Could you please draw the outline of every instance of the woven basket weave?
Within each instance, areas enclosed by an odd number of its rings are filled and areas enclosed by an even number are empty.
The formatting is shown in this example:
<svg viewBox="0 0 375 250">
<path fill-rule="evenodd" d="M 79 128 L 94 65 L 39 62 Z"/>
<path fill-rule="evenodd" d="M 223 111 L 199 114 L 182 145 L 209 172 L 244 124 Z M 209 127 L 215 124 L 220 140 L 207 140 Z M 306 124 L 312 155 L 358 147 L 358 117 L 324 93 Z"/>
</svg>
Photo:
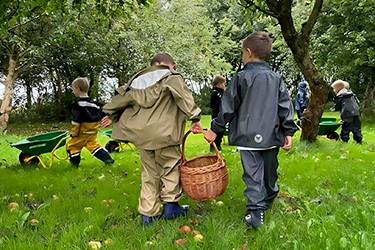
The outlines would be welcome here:
<svg viewBox="0 0 375 250">
<path fill-rule="evenodd" d="M 201 201 L 208 200 L 216 198 L 224 193 L 228 184 L 228 174 L 225 162 L 217 148 L 214 142 L 212 144 L 216 153 L 216 155 L 203 156 L 194 158 L 190 160 L 186 160 L 185 151 L 185 143 L 190 131 L 188 131 L 184 137 L 182 145 L 182 157 L 180 170 L 182 187 L 185 193 L 194 200 Z"/>
</svg>

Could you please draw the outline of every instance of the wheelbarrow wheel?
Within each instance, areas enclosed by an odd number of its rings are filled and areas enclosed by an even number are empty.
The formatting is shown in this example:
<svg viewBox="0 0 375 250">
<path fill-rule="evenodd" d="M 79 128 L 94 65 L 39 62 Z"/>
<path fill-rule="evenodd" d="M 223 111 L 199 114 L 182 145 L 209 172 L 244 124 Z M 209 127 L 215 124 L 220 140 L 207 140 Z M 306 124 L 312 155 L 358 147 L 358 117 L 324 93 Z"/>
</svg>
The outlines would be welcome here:
<svg viewBox="0 0 375 250">
<path fill-rule="evenodd" d="M 38 164 L 39 162 L 39 161 L 38 157 L 34 156 L 33 158 L 33 156 L 23 152 L 21 152 L 19 156 L 19 162 L 23 165 L 29 165 Z"/>
<path fill-rule="evenodd" d="M 106 145 L 105 147 L 108 152 L 111 153 L 115 152 L 119 152 L 120 145 L 117 141 L 111 140 L 113 141 L 109 141 Z"/>
<path fill-rule="evenodd" d="M 337 140 L 335 141 L 339 140 L 340 137 L 338 133 L 336 132 L 334 132 L 329 134 L 328 133 L 327 138 L 333 140 Z"/>
</svg>

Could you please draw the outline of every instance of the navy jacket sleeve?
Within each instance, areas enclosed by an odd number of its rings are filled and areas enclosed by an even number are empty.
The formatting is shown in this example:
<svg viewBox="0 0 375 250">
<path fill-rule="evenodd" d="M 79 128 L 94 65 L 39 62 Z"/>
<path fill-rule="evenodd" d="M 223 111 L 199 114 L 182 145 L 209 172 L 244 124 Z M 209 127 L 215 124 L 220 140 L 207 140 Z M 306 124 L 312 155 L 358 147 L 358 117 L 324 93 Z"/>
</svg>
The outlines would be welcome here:
<svg viewBox="0 0 375 250">
<path fill-rule="evenodd" d="M 342 97 L 337 97 L 336 95 L 335 100 L 335 105 L 334 110 L 337 111 L 341 111 L 342 107 L 342 103 L 343 99 Z"/>
<path fill-rule="evenodd" d="M 284 82 L 280 78 L 279 95 L 279 101 L 278 106 L 279 120 L 281 128 L 285 136 L 293 136 L 296 131 L 297 131 L 297 127 L 293 120 L 294 116 L 293 107 L 289 94 Z"/>
<path fill-rule="evenodd" d="M 223 94 L 216 89 L 213 89 L 211 93 L 211 96 L 210 105 L 212 112 L 212 117 L 215 118 L 216 118 L 220 110 L 221 101 L 222 95 Z"/>
<path fill-rule="evenodd" d="M 236 75 L 231 82 L 228 87 L 225 91 L 221 101 L 220 111 L 218 115 L 212 122 L 211 126 L 211 130 L 217 133 L 224 133 L 225 129 L 225 125 L 232 120 L 235 116 L 239 106 L 241 102 L 239 77 L 240 76 Z"/>
<path fill-rule="evenodd" d="M 77 123 L 81 123 L 80 112 L 81 114 L 79 107 L 77 103 L 76 102 L 71 105 L 71 121 L 73 121 Z"/>
</svg>

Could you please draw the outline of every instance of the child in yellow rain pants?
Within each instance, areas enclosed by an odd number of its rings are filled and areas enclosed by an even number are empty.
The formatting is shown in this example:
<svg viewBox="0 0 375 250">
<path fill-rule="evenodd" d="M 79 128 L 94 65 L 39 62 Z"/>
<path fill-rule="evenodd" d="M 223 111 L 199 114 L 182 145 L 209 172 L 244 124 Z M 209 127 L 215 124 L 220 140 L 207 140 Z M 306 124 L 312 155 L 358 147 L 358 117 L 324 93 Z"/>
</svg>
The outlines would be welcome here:
<svg viewBox="0 0 375 250">
<path fill-rule="evenodd" d="M 107 164 L 112 164 L 114 161 L 106 150 L 100 146 L 100 145 L 97 141 L 97 133 L 100 126 L 100 121 L 105 115 L 101 110 L 99 106 L 88 97 L 89 81 L 87 78 L 77 78 L 72 82 L 71 87 L 74 94 L 78 99 L 72 106 L 71 111 L 72 116 L 70 133 L 71 139 L 68 143 L 68 152 L 71 164 L 76 167 L 78 167 L 81 159 L 80 156 L 81 150 L 85 147 L 97 158 Z"/>
</svg>

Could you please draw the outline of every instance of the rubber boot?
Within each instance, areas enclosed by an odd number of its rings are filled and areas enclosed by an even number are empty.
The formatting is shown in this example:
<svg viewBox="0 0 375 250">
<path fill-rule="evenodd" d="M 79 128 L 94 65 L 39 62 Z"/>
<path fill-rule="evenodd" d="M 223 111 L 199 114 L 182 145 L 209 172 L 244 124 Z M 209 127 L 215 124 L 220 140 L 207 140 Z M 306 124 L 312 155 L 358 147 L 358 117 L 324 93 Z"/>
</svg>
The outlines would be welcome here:
<svg viewBox="0 0 375 250">
<path fill-rule="evenodd" d="M 93 155 L 97 158 L 102 161 L 106 164 L 113 164 L 114 162 L 114 161 L 111 157 L 109 153 L 105 149 L 101 148 L 97 149 L 99 150 L 94 151 Z"/>
<path fill-rule="evenodd" d="M 181 206 L 177 203 L 179 202 L 169 202 L 164 205 L 164 208 L 162 218 L 167 219 L 173 219 L 182 216 L 187 216 L 188 211 L 189 207 L 188 205 L 183 205 Z"/>
<path fill-rule="evenodd" d="M 70 163 L 73 164 L 71 165 L 77 168 L 79 167 L 80 161 L 81 160 L 80 153 L 72 154 L 71 155 L 69 151 L 68 151 Z"/>
</svg>

